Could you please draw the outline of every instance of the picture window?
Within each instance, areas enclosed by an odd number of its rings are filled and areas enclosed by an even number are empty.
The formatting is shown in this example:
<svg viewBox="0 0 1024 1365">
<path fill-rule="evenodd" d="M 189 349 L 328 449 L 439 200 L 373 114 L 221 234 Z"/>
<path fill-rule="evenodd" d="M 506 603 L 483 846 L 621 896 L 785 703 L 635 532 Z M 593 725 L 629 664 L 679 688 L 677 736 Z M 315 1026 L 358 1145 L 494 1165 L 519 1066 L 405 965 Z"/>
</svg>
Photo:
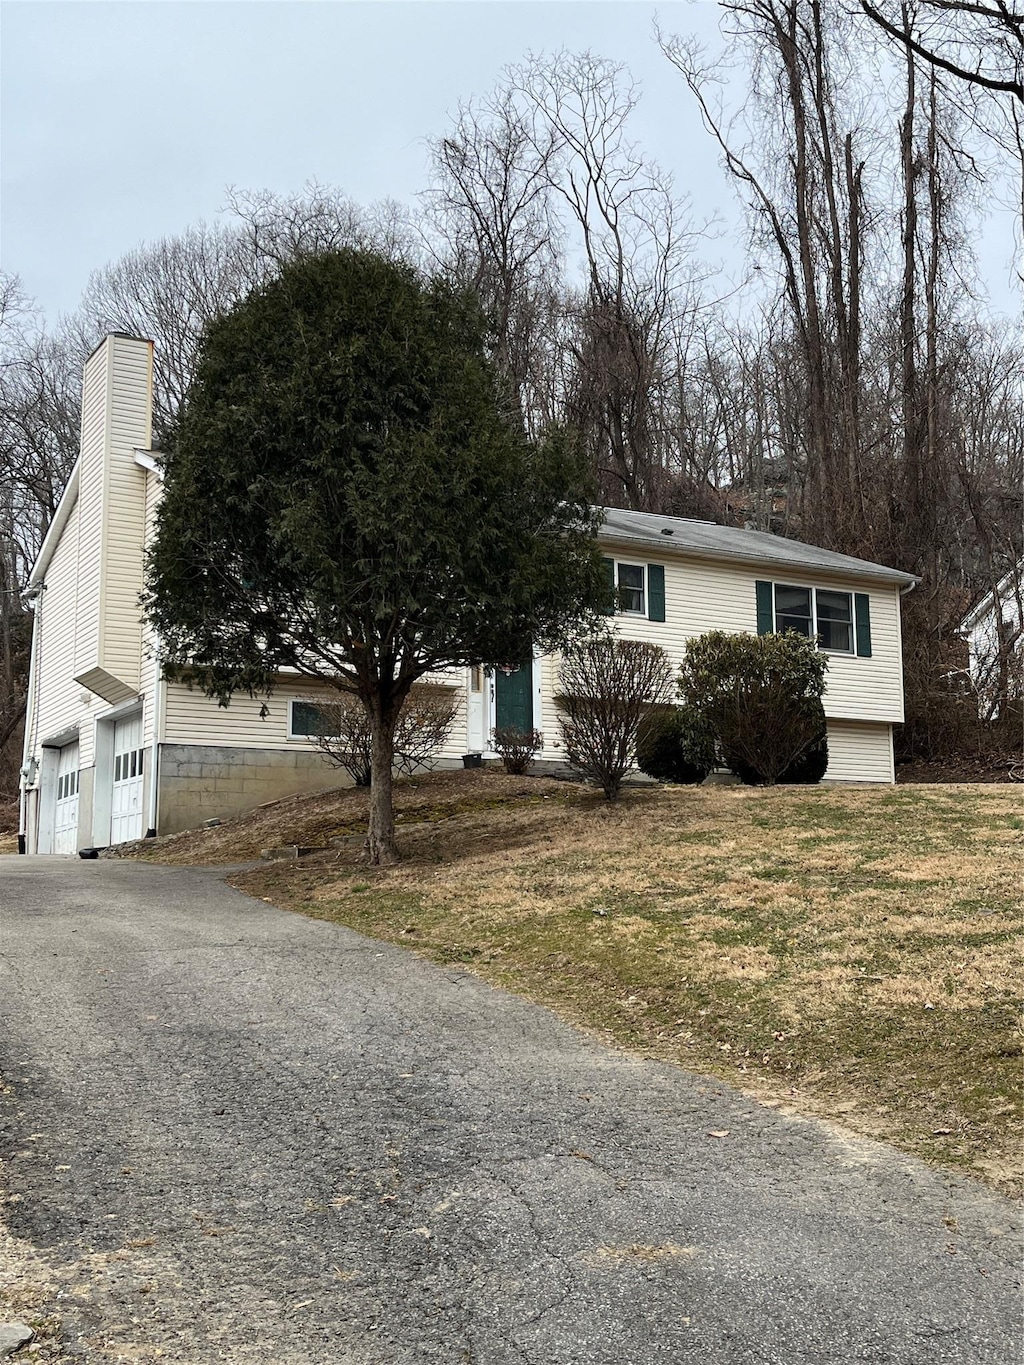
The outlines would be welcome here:
<svg viewBox="0 0 1024 1365">
<path fill-rule="evenodd" d="M 815 641 L 818 648 L 831 652 L 852 654 L 854 649 L 852 594 L 838 591 L 776 584 L 774 588 L 775 629 L 779 632 L 793 631 Z"/>
</svg>

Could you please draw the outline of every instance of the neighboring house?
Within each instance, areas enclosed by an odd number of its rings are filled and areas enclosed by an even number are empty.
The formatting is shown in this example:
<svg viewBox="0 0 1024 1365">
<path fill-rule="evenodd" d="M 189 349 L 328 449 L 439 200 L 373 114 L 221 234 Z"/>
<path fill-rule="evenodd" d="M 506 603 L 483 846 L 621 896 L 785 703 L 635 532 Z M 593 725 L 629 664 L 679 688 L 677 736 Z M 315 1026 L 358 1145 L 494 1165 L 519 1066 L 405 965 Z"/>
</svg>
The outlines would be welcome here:
<svg viewBox="0 0 1024 1365">
<path fill-rule="evenodd" d="M 968 642 L 970 676 L 978 701 L 979 716 L 984 720 L 999 719 L 1007 698 L 1020 695 L 1022 666 L 1024 662 L 1024 561 L 1021 560 L 987 593 L 962 622 L 961 629 Z"/>
<path fill-rule="evenodd" d="M 138 609 L 146 550 L 162 480 L 151 444 L 152 343 L 116 334 L 104 340 L 86 363 L 80 455 L 28 583 L 35 619 L 22 789 L 24 843 L 29 852 L 63 853 L 191 827 L 206 819 L 230 817 L 275 798 L 348 780 L 325 763 L 313 740 L 319 684 L 283 674 L 271 698 L 235 697 L 225 709 L 195 690 L 161 680 L 157 650 Z M 688 639 L 711 629 L 760 631 L 795 628 L 828 649 L 829 780 L 893 782 L 892 726 L 904 718 L 899 597 L 916 583 L 911 575 L 774 536 L 656 515 L 608 510 L 600 540 L 622 606 L 614 622 L 621 634 L 661 644 L 678 664 Z M 457 690 L 458 708 L 450 742 L 438 759 L 456 765 L 465 752 L 487 752 L 492 727 L 512 723 L 544 732 L 543 761 L 561 759 L 556 701 L 557 659 L 510 660 L 504 668 L 460 670 L 442 679 Z"/>
</svg>

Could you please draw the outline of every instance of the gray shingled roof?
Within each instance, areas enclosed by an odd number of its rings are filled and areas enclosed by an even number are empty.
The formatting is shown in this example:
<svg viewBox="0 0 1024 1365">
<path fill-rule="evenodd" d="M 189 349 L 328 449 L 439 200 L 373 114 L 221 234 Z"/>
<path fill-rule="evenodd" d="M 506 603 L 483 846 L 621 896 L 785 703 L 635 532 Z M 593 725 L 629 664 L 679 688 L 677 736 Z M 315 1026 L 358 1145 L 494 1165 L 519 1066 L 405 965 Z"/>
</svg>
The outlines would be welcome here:
<svg viewBox="0 0 1024 1365">
<path fill-rule="evenodd" d="M 877 580 L 909 587 L 919 581 L 914 575 L 863 560 L 767 533 L 723 526 L 708 522 L 610 508 L 604 510 L 603 536 L 617 540 L 642 543 L 648 546 L 693 556 L 744 562 L 763 566 L 795 569 Z"/>
</svg>

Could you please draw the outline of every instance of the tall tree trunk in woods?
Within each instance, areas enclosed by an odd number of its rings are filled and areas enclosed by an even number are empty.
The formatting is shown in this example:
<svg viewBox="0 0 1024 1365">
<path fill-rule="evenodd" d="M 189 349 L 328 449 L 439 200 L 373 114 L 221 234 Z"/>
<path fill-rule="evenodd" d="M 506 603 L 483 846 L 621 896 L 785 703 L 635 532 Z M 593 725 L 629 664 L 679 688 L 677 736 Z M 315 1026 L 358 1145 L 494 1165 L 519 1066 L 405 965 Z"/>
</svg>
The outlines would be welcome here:
<svg viewBox="0 0 1024 1365">
<path fill-rule="evenodd" d="M 710 75 L 696 64 L 693 52 L 681 40 L 661 40 L 662 49 L 685 78 L 725 156 L 727 168 L 746 191 L 755 218 L 777 251 L 782 298 L 788 306 L 795 372 L 790 383 L 799 396 L 801 470 L 797 486 L 789 488 L 791 502 L 799 501 L 800 535 L 830 548 L 862 554 L 867 530 L 862 463 L 862 291 L 864 188 L 857 133 L 843 127 L 843 94 L 830 71 L 830 53 L 841 14 L 818 0 L 726 0 L 725 7 L 735 19 L 737 40 L 757 74 L 752 109 L 762 119 L 770 119 L 778 141 L 766 148 L 763 138 L 753 140 L 741 151 L 732 146 L 710 97 Z"/>
<path fill-rule="evenodd" d="M 942 496 L 946 462 L 940 447 L 940 361 L 939 357 L 940 267 L 945 234 L 944 188 L 939 153 L 939 119 L 936 71 L 930 72 L 927 140 L 929 229 L 925 283 L 924 473 L 926 481 L 921 504 L 924 520 L 922 528 L 923 559 L 926 571 L 937 578 L 939 574 L 938 556 L 940 552 L 938 506 Z"/>
<path fill-rule="evenodd" d="M 909 48 L 906 52 L 906 91 L 904 111 L 900 127 L 900 157 L 903 197 L 901 245 L 902 249 L 902 275 L 899 318 L 901 367 L 902 461 L 906 483 L 907 521 L 912 527 L 916 552 L 922 488 L 922 437 L 917 369 L 918 328 L 917 287 L 917 205 L 915 127 L 917 99 L 916 80 L 916 60 Z M 904 3 L 902 14 L 904 25 L 909 26 L 910 20 L 908 9 Z"/>
</svg>

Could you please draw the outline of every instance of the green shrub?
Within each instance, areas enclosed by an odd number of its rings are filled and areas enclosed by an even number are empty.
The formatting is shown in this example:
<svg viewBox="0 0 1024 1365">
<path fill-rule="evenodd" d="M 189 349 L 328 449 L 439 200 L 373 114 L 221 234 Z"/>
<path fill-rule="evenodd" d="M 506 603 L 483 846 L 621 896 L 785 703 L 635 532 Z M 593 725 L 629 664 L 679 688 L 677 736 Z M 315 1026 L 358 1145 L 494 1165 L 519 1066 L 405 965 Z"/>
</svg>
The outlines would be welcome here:
<svg viewBox="0 0 1024 1365">
<path fill-rule="evenodd" d="M 637 766 L 646 774 L 659 780 L 673 783 L 690 784 L 702 782 L 714 767 L 716 760 L 714 734 L 702 715 L 689 707 L 668 707 L 652 710 L 642 719 L 638 728 L 636 746 Z"/>
<path fill-rule="evenodd" d="M 777 779 L 778 785 L 807 785 L 819 783 L 827 771 L 828 759 L 827 731 L 824 711 L 821 707 L 820 714 L 820 727 L 818 736 L 801 755 L 782 772 Z M 763 775 L 750 765 L 739 759 L 729 766 L 745 785 L 765 785 L 766 780 Z"/>
<path fill-rule="evenodd" d="M 697 709 L 711 726 L 728 766 L 737 773 L 742 765 L 756 773 L 763 784 L 772 785 L 822 738 L 822 702 L 828 658 L 807 639 L 793 632 L 765 634 L 710 632 L 690 642 L 680 672 L 679 690 L 686 704 Z"/>
</svg>

